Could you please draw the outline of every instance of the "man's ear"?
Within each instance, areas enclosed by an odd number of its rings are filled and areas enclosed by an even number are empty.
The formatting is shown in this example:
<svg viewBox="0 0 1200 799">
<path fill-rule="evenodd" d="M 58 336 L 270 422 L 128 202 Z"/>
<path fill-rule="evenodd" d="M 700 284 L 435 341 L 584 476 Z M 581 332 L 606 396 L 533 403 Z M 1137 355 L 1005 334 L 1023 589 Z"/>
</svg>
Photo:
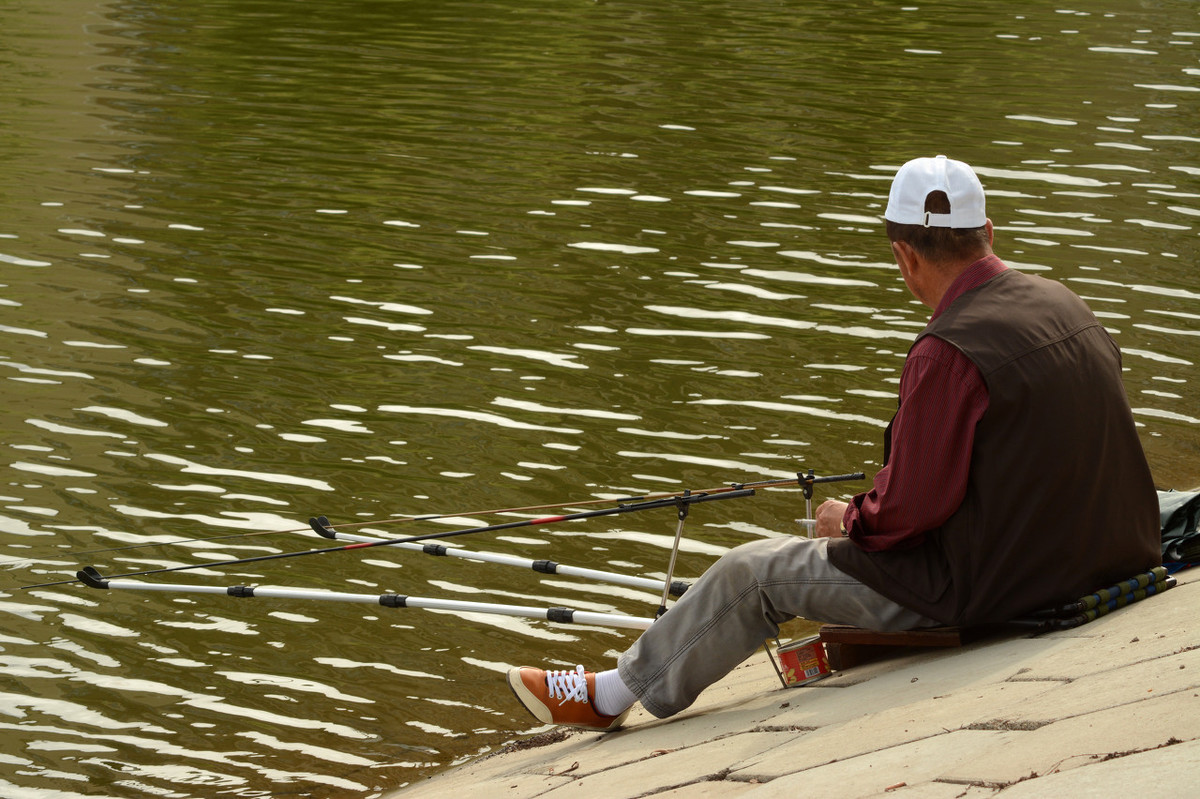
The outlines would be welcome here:
<svg viewBox="0 0 1200 799">
<path fill-rule="evenodd" d="M 892 243 L 893 254 L 906 286 L 915 299 L 932 307 L 928 293 L 931 283 L 932 276 L 930 263 L 921 256 L 909 243 L 902 241 L 897 241 Z"/>
<path fill-rule="evenodd" d="M 916 255 L 915 251 L 909 243 L 904 241 L 892 241 L 891 247 L 895 261 L 901 269 L 903 275 L 906 277 L 913 271 L 913 266 L 915 265 Z"/>
</svg>

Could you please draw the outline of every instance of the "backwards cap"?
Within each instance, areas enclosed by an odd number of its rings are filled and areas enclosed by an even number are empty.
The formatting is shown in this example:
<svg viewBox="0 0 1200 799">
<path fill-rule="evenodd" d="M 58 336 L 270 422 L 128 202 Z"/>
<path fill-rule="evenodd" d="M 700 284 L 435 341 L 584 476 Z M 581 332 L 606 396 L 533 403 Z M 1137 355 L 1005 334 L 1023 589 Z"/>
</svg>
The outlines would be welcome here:
<svg viewBox="0 0 1200 799">
<path fill-rule="evenodd" d="M 965 163 L 939 155 L 934 158 L 924 157 L 908 161 L 897 172 L 891 186 L 885 219 L 897 223 L 930 227 L 973 228 L 982 227 L 986 222 L 985 196 L 981 183 L 971 168 Z M 927 195 L 932 191 L 944 191 L 950 202 L 950 214 L 929 213 L 924 210 Z"/>
</svg>

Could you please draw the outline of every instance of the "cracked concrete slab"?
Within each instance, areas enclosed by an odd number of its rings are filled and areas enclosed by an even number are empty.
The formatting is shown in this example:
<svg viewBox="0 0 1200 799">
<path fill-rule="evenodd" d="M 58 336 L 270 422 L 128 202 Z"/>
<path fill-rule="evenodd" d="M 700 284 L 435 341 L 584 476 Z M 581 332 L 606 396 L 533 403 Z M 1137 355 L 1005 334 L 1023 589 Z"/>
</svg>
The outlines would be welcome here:
<svg viewBox="0 0 1200 799">
<path fill-rule="evenodd" d="M 1054 722 L 1030 731 L 1013 735 L 975 760 L 948 770 L 944 777 L 971 783 L 1012 784 L 1033 774 L 1042 776 L 1088 765 L 1117 753 L 1153 749 L 1168 744 L 1170 740 L 1200 739 L 1200 691 L 1191 690 Z"/>
<path fill-rule="evenodd" d="M 796 771 L 821 765 L 835 758 L 847 758 L 944 734 L 995 717 L 1017 705 L 1034 701 L 1046 690 L 1044 685 L 1032 683 L 1001 683 L 874 712 L 841 724 L 827 725 L 796 739 L 768 753 L 752 766 L 745 766 L 746 771 L 762 779 L 771 779 Z"/>
<path fill-rule="evenodd" d="M 1106 709 L 1127 706 L 1140 701 L 1197 687 L 1200 683 L 1200 648 L 1183 653 L 1125 665 L 1115 664 L 1108 670 L 1091 674 L 1059 685 L 1042 695 L 1037 703 L 1024 706 L 1016 710 L 1010 717 L 1015 720 L 1046 721 L 1067 718 Z"/>
<path fill-rule="evenodd" d="M 1192 740 L 1187 742 L 1103 761 L 1090 766 L 1026 781 L 1012 786 L 1001 792 L 1002 799 L 1044 799 L 1048 797 L 1060 797 L 1064 799 L 1107 796 L 1135 791 L 1139 793 L 1177 792 L 1181 796 L 1194 795 L 1200 773 L 1200 741 Z"/>
<path fill-rule="evenodd" d="M 757 785 L 727 780 L 721 781 L 705 781 L 691 784 L 670 790 L 654 795 L 656 799 L 736 799 L 744 796 Z"/>
<path fill-rule="evenodd" d="M 748 795 L 748 799 L 769 799 L 800 796 L 835 796 L 839 799 L 857 799 L 885 793 L 889 787 L 920 785 L 935 782 L 951 768 L 981 756 L 987 751 L 1003 743 L 1014 733 L 970 730 L 960 730 L 898 746 L 880 749 L 783 776 L 766 783 Z"/>
<path fill-rule="evenodd" d="M 617 767 L 593 772 L 568 785 L 559 786 L 543 795 L 552 799 L 562 795 L 581 796 L 592 790 L 608 799 L 632 799 L 661 792 L 685 784 L 725 775 L 730 770 L 727 764 L 740 761 L 779 746 L 789 735 L 785 733 L 744 733 L 721 738 Z"/>
</svg>

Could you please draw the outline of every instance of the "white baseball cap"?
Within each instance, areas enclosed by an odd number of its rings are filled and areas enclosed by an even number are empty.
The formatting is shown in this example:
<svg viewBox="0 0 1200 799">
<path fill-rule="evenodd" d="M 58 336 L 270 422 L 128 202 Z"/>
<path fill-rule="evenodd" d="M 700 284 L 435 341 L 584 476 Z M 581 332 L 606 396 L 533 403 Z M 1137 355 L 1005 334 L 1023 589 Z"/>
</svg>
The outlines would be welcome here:
<svg viewBox="0 0 1200 799">
<path fill-rule="evenodd" d="M 939 155 L 933 158 L 923 157 L 908 161 L 897 172 L 891 186 L 885 219 L 899 224 L 922 225 L 926 227 L 977 228 L 986 225 L 985 198 L 983 188 L 976 174 L 966 163 Z M 944 192 L 950 201 L 950 214 L 929 213 L 924 210 L 927 194 L 939 190 Z"/>
</svg>

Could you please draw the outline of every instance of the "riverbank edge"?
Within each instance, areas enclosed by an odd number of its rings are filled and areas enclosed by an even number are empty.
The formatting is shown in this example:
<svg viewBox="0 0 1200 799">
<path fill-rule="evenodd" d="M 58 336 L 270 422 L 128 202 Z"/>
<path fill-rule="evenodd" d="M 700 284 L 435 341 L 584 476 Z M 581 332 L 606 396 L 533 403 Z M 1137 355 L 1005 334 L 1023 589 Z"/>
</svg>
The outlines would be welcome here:
<svg viewBox="0 0 1200 799">
<path fill-rule="evenodd" d="M 1086 796 L 1139 785 L 1200 785 L 1200 578 L 1200 568 L 1178 572 L 1178 587 L 1074 629 L 1037 635 L 1008 630 L 953 650 L 903 650 L 887 660 L 848 669 L 806 686 L 783 689 L 764 652 L 753 657 L 705 693 L 688 712 L 659 721 L 637 706 L 620 732 L 594 733 L 549 727 L 456 768 L 385 795 L 391 799 L 454 799 L 487 792 L 508 797 L 718 797 L 769 797 L 828 793 L 840 797 L 986 797 Z"/>
</svg>

